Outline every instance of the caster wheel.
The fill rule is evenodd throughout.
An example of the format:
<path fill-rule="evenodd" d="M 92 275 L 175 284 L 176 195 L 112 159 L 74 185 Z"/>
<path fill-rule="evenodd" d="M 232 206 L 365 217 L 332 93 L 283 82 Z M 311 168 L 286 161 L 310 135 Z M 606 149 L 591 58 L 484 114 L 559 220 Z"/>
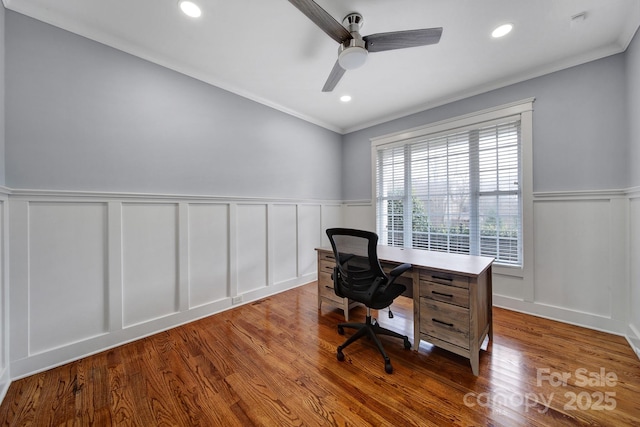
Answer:
<path fill-rule="evenodd" d="M 337 360 L 340 361 L 344 361 L 345 359 L 344 353 L 339 349 L 338 348 L 337 355 Z"/>
<path fill-rule="evenodd" d="M 390 362 L 388 361 L 386 362 L 385 363 L 385 371 L 387 374 L 391 374 L 393 372 L 393 368 Z"/>
<path fill-rule="evenodd" d="M 411 348 L 411 344 L 409 340 L 407 339 L 405 339 L 404 342 L 404 347 L 405 349 L 409 349 Z"/>
<path fill-rule="evenodd" d="M 338 332 L 340 335 L 344 335 L 344 328 L 342 326 L 338 326 L 337 328 Z"/>

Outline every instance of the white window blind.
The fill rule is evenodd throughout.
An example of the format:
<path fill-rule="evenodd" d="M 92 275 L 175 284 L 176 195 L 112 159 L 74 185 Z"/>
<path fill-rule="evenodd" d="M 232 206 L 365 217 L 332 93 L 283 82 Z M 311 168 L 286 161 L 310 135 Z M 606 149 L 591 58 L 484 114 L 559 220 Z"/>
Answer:
<path fill-rule="evenodd" d="M 390 145 L 377 146 L 376 167 L 377 225 L 382 244 L 432 250 L 494 257 L 499 264 L 522 266 L 522 217 L 520 116 L 467 126 L 464 128 L 417 138 Z"/>

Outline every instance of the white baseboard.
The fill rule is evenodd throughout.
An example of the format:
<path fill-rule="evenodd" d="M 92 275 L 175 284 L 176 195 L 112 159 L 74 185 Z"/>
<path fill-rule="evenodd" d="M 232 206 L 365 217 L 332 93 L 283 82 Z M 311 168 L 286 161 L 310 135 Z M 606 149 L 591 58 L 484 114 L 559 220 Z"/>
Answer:
<path fill-rule="evenodd" d="M 625 325 L 621 322 L 610 318 L 588 313 L 576 311 L 560 307 L 556 307 L 533 302 L 528 302 L 510 297 L 498 295 L 493 295 L 493 305 L 502 308 L 556 321 L 596 330 L 621 336 L 625 336 Z"/>
<path fill-rule="evenodd" d="M 7 369 L 4 369 L 0 375 L 0 402 L 2 402 L 11 384 L 11 380 L 10 375 L 8 367 Z"/>
<path fill-rule="evenodd" d="M 627 331 L 626 336 L 625 336 L 631 347 L 634 351 L 638 358 L 640 359 L 640 331 L 633 325 L 629 323 Z"/>

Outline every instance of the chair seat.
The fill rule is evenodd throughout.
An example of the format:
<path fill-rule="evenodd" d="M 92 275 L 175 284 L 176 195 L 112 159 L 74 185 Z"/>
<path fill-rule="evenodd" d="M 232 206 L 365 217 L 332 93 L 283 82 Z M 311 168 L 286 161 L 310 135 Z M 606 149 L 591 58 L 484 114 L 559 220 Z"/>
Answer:
<path fill-rule="evenodd" d="M 376 309 L 382 309 L 391 305 L 395 298 L 396 298 L 406 291 L 406 287 L 403 285 L 393 283 L 382 293 L 375 294 L 372 299 L 367 305 L 371 308 Z M 350 291 L 343 288 L 341 293 L 346 297 L 357 302 L 365 303 L 365 296 L 366 292 L 358 291 Z"/>

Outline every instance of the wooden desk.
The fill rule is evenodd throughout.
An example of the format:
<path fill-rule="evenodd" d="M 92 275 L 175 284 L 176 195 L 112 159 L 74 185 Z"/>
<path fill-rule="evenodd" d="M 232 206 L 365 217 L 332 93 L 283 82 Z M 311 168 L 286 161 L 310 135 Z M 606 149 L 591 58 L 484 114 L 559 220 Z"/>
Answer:
<path fill-rule="evenodd" d="M 385 246 L 379 245 L 378 256 L 385 272 L 402 263 L 410 263 L 414 267 L 401 278 L 412 290 L 414 305 L 414 350 L 418 351 L 420 339 L 470 359 L 473 374 L 478 376 L 480 348 L 485 338 L 493 339 L 492 320 L 492 268 L 493 258 Z M 335 262 L 332 250 L 328 248 L 317 248 L 318 260 L 318 306 L 325 302 L 343 309 L 347 320 L 349 310 L 355 303 L 339 297 L 334 293 L 331 276 Z"/>

